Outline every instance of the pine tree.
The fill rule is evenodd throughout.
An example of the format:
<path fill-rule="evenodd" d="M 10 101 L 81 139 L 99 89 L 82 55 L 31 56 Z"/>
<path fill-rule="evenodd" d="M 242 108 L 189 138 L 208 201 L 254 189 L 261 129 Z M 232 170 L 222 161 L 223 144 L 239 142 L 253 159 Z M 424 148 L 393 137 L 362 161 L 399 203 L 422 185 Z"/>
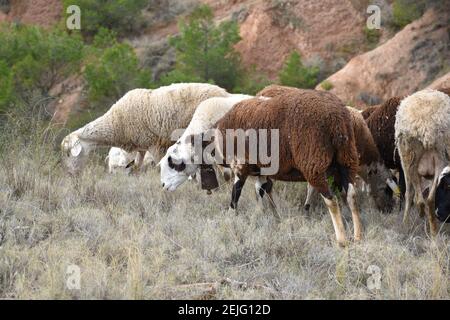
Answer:
<path fill-rule="evenodd" d="M 284 66 L 279 74 L 279 82 L 283 85 L 301 88 L 314 88 L 318 81 L 319 68 L 315 66 L 307 67 L 302 63 L 300 54 L 294 50 L 286 60 Z"/>
<path fill-rule="evenodd" d="M 240 58 L 234 46 L 240 39 L 238 27 L 237 23 L 233 21 L 227 21 L 216 25 L 214 21 L 214 16 L 210 7 L 206 5 L 201 5 L 195 9 L 191 15 L 179 24 L 180 34 L 179 36 L 171 38 L 170 43 L 176 49 L 177 57 L 177 63 L 173 73 L 181 76 L 184 80 L 187 76 L 207 82 L 212 82 L 229 90 L 235 87 L 240 75 Z M 169 79 L 174 77 L 169 74 Z"/>

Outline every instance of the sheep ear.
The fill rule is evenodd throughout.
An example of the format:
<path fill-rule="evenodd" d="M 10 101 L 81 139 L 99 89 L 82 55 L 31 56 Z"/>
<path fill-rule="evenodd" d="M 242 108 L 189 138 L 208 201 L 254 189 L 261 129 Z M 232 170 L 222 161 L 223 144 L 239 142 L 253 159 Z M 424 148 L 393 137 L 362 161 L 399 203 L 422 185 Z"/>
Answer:
<path fill-rule="evenodd" d="M 76 157 L 78 157 L 80 154 L 82 150 L 83 149 L 80 141 L 77 141 L 74 146 L 70 149 L 71 156 Z"/>

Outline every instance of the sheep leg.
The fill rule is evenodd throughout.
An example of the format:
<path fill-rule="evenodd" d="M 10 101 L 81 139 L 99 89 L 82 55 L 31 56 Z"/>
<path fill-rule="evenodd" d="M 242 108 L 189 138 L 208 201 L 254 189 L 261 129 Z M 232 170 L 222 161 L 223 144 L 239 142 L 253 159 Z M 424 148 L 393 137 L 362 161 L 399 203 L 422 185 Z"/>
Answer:
<path fill-rule="evenodd" d="M 230 208 L 235 210 L 237 209 L 237 205 L 244 185 L 247 177 L 246 176 L 236 175 L 235 178 L 232 191 L 232 197 L 230 205 Z"/>
<path fill-rule="evenodd" d="M 261 205 L 263 209 L 268 206 L 271 212 L 277 220 L 282 219 L 278 212 L 274 201 L 272 195 L 273 182 L 270 178 L 262 176 L 258 176 L 255 184 L 255 188 L 257 200 Z"/>
<path fill-rule="evenodd" d="M 427 205 L 427 211 L 428 219 L 430 227 L 430 232 L 432 236 L 436 236 L 438 232 L 438 227 L 436 218 L 435 213 L 435 198 L 438 185 L 439 177 L 440 173 L 443 169 L 442 166 L 436 165 L 435 166 L 435 170 L 433 182 L 431 188 L 430 186 L 430 191 L 428 197 L 426 201 Z"/>
<path fill-rule="evenodd" d="M 359 242 L 362 238 L 362 225 L 360 217 L 360 211 L 356 201 L 356 191 L 353 184 L 351 182 L 348 187 L 347 198 L 347 202 L 350 208 L 352 215 L 352 219 L 354 227 L 354 240 Z"/>
<path fill-rule="evenodd" d="M 346 246 L 347 243 L 346 238 L 345 229 L 341 213 L 338 202 L 336 196 L 332 196 L 332 197 L 321 194 L 322 197 L 326 205 L 331 216 L 332 221 L 335 232 L 337 242 L 341 246 Z"/>
<path fill-rule="evenodd" d="M 316 191 L 308 182 L 307 187 L 307 195 L 304 206 L 304 210 L 308 213 L 311 206 L 311 204 L 312 198 L 316 192 Z"/>
<path fill-rule="evenodd" d="M 347 243 L 345 229 L 340 209 L 336 195 L 333 195 L 329 187 L 326 179 L 317 177 L 308 181 L 311 185 L 314 188 L 320 193 L 327 207 L 331 217 L 334 229 L 337 242 L 340 246 L 346 246 Z"/>
<path fill-rule="evenodd" d="M 403 169 L 400 167 L 398 171 L 399 171 L 399 179 L 398 183 L 400 190 L 400 199 L 403 200 L 404 200 L 406 189 L 405 177 Z"/>
<path fill-rule="evenodd" d="M 415 144 L 416 149 L 414 151 L 407 147 L 404 142 L 400 141 L 398 145 L 402 166 L 404 171 L 405 183 L 406 187 L 405 198 L 405 206 L 403 218 L 403 223 L 406 223 L 410 211 L 413 203 L 415 201 L 419 208 L 419 212 L 423 212 L 425 203 L 423 197 L 421 193 L 421 181 L 420 177 L 418 173 L 418 163 L 422 156 L 424 151 L 420 144 Z M 413 199 L 413 193 L 415 193 L 415 197 Z"/>
<path fill-rule="evenodd" d="M 136 155 L 135 162 L 135 166 L 138 171 L 142 165 L 145 154 L 145 152 L 138 151 Z"/>

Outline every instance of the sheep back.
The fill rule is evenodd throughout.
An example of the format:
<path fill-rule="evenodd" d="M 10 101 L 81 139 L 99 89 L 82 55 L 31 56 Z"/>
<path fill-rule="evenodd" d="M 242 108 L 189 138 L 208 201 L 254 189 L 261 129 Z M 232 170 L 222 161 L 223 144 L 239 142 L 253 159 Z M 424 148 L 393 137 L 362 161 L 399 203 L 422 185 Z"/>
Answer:
<path fill-rule="evenodd" d="M 388 168 L 393 169 L 398 169 L 401 165 L 399 156 L 395 146 L 395 122 L 397 110 L 402 98 L 403 97 L 394 97 L 385 101 L 383 104 L 376 108 L 366 120 L 368 127 L 370 130 L 381 157 Z"/>
<path fill-rule="evenodd" d="M 103 136 L 111 143 L 128 151 L 145 150 L 156 145 L 167 148 L 171 143 L 171 135 L 174 130 L 187 127 L 196 108 L 203 101 L 212 97 L 223 97 L 229 95 L 225 90 L 215 85 L 198 83 L 183 83 L 162 87 L 154 90 L 144 89 L 137 89 L 131 90 L 112 106 L 108 112 L 93 122 L 87 125 L 83 133 L 84 139 L 90 135 Z"/>
<path fill-rule="evenodd" d="M 280 140 L 279 147 L 279 158 L 280 162 L 279 173 L 272 177 L 276 179 L 285 180 L 292 168 L 297 168 L 306 180 L 311 177 L 317 177 L 327 171 L 334 159 L 339 164 L 349 169 L 349 175 L 353 181 L 358 167 L 358 158 L 355 144 L 355 140 L 349 112 L 337 97 L 329 93 L 312 90 L 297 90 L 268 99 L 255 98 L 243 101 L 235 105 L 216 125 L 224 137 L 227 129 L 279 129 Z M 226 155 L 225 145 L 221 153 Z M 268 151 L 271 147 L 269 138 L 268 145 Z"/>
<path fill-rule="evenodd" d="M 380 156 L 377 147 L 370 131 L 361 113 L 356 109 L 351 107 L 347 107 L 350 112 L 350 115 L 352 119 L 354 132 L 355 136 L 356 147 L 359 157 L 359 165 L 369 165 L 376 162 L 380 161 Z"/>
<path fill-rule="evenodd" d="M 414 139 L 420 142 L 425 149 L 432 149 L 439 150 L 446 155 L 447 144 L 450 139 L 450 97 L 444 93 L 439 91 L 428 89 L 417 92 L 403 99 L 399 107 L 396 118 L 395 127 L 395 137 L 397 141 L 403 138 L 407 140 Z"/>

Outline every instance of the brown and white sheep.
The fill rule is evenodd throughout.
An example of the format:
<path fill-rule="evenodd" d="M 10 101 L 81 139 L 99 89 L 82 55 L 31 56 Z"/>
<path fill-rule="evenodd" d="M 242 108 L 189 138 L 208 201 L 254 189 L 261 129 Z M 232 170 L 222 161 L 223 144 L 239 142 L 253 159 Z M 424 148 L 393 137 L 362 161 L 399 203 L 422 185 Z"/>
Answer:
<path fill-rule="evenodd" d="M 235 182 L 232 193 L 231 207 L 235 209 L 242 189 L 248 176 L 258 176 L 260 180 L 260 194 L 270 196 L 271 188 L 271 179 L 286 181 L 305 181 L 311 184 L 321 195 L 330 212 L 338 244 L 346 243 L 345 229 L 337 199 L 328 185 L 327 178 L 332 175 L 346 193 L 354 224 L 354 240 L 360 240 L 362 236 L 362 228 L 359 211 L 355 197 L 354 179 L 358 168 L 358 157 L 350 113 L 336 96 L 330 93 L 311 90 L 300 91 L 283 94 L 270 99 L 258 98 L 249 99 L 238 103 L 223 117 L 217 123 L 214 135 L 215 157 L 232 160 L 228 163 L 235 175 Z M 236 133 L 251 130 L 269 130 L 271 138 L 274 130 L 279 133 L 279 141 L 268 140 L 267 145 L 263 147 L 258 140 L 258 148 L 266 147 L 270 154 L 278 149 L 278 171 L 269 175 L 262 175 L 263 169 L 269 164 L 263 164 L 260 159 L 254 164 L 249 161 L 249 153 L 245 152 L 244 159 L 240 159 L 235 148 L 227 150 L 229 141 L 223 141 L 222 138 L 236 140 L 237 136 L 230 137 L 227 133 L 230 129 Z M 196 170 L 195 166 L 184 164 L 185 159 L 170 159 L 177 164 L 180 173 L 188 168 Z M 162 175 L 161 179 L 167 189 L 172 190 L 170 181 Z"/>
<path fill-rule="evenodd" d="M 450 164 L 450 97 L 445 93 L 430 89 L 426 89 L 415 93 L 402 100 L 396 116 L 395 129 L 395 139 L 405 176 L 406 186 L 404 220 L 406 220 L 414 199 L 422 214 L 426 212 L 430 226 L 431 235 L 437 234 L 436 210 L 436 193 L 445 168 Z M 423 193 L 423 180 L 432 180 L 431 186 L 425 201 Z M 439 200 L 443 202 L 448 199 L 448 195 Z M 448 190 L 448 184 L 442 187 Z M 441 216 L 445 213 L 437 214 Z M 448 212 L 444 214 L 448 216 Z"/>
<path fill-rule="evenodd" d="M 151 148 L 157 149 L 158 153 L 162 153 L 171 145 L 173 132 L 178 129 L 185 128 L 189 123 L 198 105 L 203 101 L 212 97 L 225 97 L 230 95 L 225 90 L 215 85 L 204 83 L 176 83 L 168 86 L 164 86 L 154 90 L 146 89 L 134 89 L 128 92 L 112 106 L 105 114 L 66 136 L 61 143 L 61 147 L 64 165 L 70 173 L 77 174 L 82 170 L 91 151 L 99 147 L 118 147 L 128 152 L 139 152 L 139 157 L 136 166 L 140 168 L 145 152 Z"/>
<path fill-rule="evenodd" d="M 391 173 L 384 165 L 378 151 L 377 147 L 364 119 L 361 113 L 356 109 L 348 107 L 351 116 L 359 159 L 358 175 L 370 186 L 370 194 L 375 201 L 377 208 L 383 211 L 391 211 L 393 204 L 392 190 L 389 188 L 396 186 L 391 177 Z M 257 93 L 257 96 L 273 97 L 290 92 L 301 92 L 302 89 L 278 85 L 270 85 Z M 306 200 L 304 206 L 305 210 L 309 210 L 312 197 L 314 193 L 314 189 L 308 184 L 308 191 Z"/>
<path fill-rule="evenodd" d="M 405 183 L 404 174 L 399 155 L 395 143 L 395 126 L 396 116 L 400 103 L 404 97 L 392 97 L 379 106 L 369 107 L 372 109 L 365 114 L 370 114 L 366 119 L 367 124 L 371 132 L 381 157 L 388 168 L 393 170 L 397 170 L 399 174 L 398 182 L 402 197 L 405 195 L 406 188 Z M 450 95 L 450 88 L 442 88 L 437 90 L 449 95 Z"/>

